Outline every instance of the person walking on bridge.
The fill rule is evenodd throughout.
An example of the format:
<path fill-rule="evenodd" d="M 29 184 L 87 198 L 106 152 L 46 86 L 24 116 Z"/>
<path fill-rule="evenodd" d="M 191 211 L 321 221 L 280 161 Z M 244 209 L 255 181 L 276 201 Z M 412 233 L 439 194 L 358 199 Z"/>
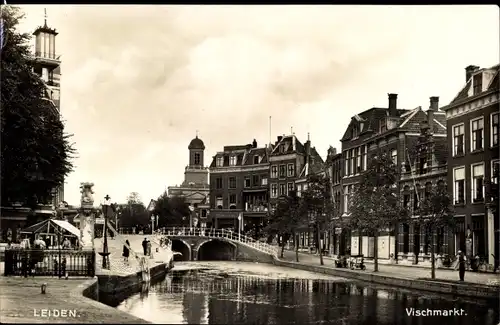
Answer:
<path fill-rule="evenodd" d="M 145 239 L 142 241 L 143 253 L 145 257 L 147 254 L 147 249 L 148 245 L 147 238 L 143 238 Z"/>
<path fill-rule="evenodd" d="M 129 247 L 130 247 L 130 243 L 128 239 L 127 238 L 126 243 L 123 247 L 123 251 L 122 255 L 124 258 L 124 262 L 127 262 L 128 264 L 128 260 L 130 252 Z"/>

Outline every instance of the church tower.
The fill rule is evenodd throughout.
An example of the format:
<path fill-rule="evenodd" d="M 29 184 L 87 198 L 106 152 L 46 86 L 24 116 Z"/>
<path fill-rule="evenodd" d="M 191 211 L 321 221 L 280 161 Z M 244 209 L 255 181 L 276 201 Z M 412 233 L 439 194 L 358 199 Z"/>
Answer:
<path fill-rule="evenodd" d="M 56 30 L 48 26 L 47 21 L 47 13 L 45 8 L 44 11 L 44 25 L 37 27 L 33 34 L 35 36 L 34 67 L 34 71 L 44 81 L 46 88 L 44 96 L 52 103 L 56 113 L 60 119 L 60 87 L 61 65 L 60 57 L 56 52 L 56 37 L 58 34 Z M 62 184 L 61 187 L 53 190 L 53 200 L 52 204 L 56 207 L 64 200 L 64 187 Z"/>
<path fill-rule="evenodd" d="M 189 164 L 185 170 L 185 177 L 183 185 L 203 185 L 208 184 L 208 169 L 204 165 L 204 154 L 205 146 L 202 140 L 198 138 L 198 134 L 190 143 L 188 147 L 189 153 Z"/>

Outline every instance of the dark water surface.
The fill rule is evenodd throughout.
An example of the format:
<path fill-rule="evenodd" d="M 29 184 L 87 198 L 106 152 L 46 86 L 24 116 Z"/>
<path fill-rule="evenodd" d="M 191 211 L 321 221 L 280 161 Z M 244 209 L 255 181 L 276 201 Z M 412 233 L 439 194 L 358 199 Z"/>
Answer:
<path fill-rule="evenodd" d="M 356 324 L 377 325 L 444 325 L 448 324 L 469 325 L 497 325 L 499 317 L 498 302 L 465 301 L 451 297 L 413 292 L 402 289 L 395 289 L 350 282 L 345 279 L 325 276 L 312 273 L 262 264 L 257 266 L 251 263 L 230 264 L 226 263 L 208 265 L 197 270 L 177 271 L 149 287 L 142 288 L 142 292 L 134 294 L 120 301 L 107 302 L 121 310 L 154 323 L 179 324 L 331 324 L 352 325 Z M 408 316 L 411 307 L 415 311 L 429 310 L 433 312 L 456 311 L 462 315 L 448 316 Z"/>

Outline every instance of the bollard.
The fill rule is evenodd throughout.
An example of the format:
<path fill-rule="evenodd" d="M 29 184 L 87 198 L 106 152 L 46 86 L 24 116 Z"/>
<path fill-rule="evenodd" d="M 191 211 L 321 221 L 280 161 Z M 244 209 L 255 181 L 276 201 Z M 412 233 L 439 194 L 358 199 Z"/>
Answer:
<path fill-rule="evenodd" d="M 41 286 L 41 294 L 46 294 L 46 290 L 47 284 L 45 283 L 44 282 Z"/>

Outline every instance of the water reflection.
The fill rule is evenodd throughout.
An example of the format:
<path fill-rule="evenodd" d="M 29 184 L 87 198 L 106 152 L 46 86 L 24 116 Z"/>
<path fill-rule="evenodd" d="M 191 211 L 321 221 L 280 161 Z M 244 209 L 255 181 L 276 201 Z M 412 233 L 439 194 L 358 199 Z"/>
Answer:
<path fill-rule="evenodd" d="M 221 324 L 309 324 L 314 323 L 352 325 L 356 324 L 383 325 L 401 324 L 406 325 L 419 325 L 474 324 L 495 325 L 499 316 L 498 307 L 490 306 L 486 303 L 458 302 L 451 298 L 415 294 L 403 290 L 364 286 L 359 284 L 324 280 L 302 279 L 266 279 L 253 276 L 229 276 L 223 273 L 219 274 L 198 270 L 185 273 L 177 272 L 149 288 L 145 292 L 130 297 L 121 303 L 118 308 L 154 323 Z M 441 317 L 411 317 L 407 315 L 406 308 L 425 309 L 444 309 L 463 308 L 468 315 Z"/>

